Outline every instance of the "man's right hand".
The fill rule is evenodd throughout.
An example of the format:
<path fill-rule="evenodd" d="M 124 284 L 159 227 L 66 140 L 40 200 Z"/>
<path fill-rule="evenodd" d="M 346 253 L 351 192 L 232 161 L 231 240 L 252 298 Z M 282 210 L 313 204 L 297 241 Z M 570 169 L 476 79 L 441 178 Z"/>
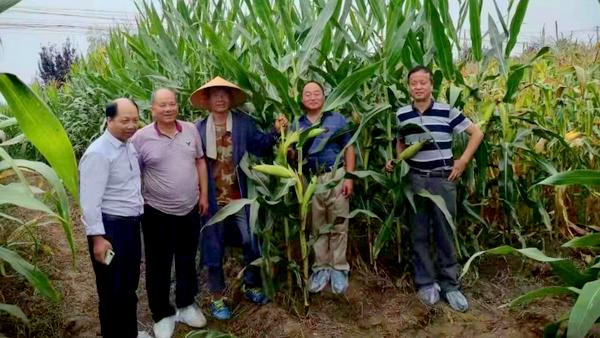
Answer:
<path fill-rule="evenodd" d="M 111 249 L 112 251 L 112 246 L 110 242 L 107 240 L 101 235 L 97 235 L 92 237 L 94 259 L 98 262 L 104 265 L 104 261 L 107 250 Z"/>
<path fill-rule="evenodd" d="M 392 172 L 394 170 L 395 164 L 393 160 L 389 160 L 386 162 L 385 169 L 388 172 Z"/>

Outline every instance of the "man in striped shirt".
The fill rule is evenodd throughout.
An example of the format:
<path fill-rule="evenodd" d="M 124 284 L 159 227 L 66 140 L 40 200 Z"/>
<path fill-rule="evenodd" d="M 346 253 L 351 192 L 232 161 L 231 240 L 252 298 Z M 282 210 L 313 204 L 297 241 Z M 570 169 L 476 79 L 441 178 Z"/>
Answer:
<path fill-rule="evenodd" d="M 406 161 L 410 168 L 410 178 L 413 191 L 417 193 L 423 190 L 442 197 L 452 217 L 456 218 L 456 182 L 461 176 L 483 138 L 483 134 L 478 126 L 474 124 L 459 111 L 447 104 L 435 102 L 432 98 L 433 78 L 430 69 L 418 65 L 408 73 L 409 88 L 413 104 L 399 109 L 396 115 L 400 133 L 396 148 L 398 155 L 409 145 L 423 141 L 429 141 L 415 156 Z M 432 201 L 415 195 L 416 211 L 410 214 L 411 237 L 413 249 L 413 262 L 415 283 L 418 289 L 418 298 L 429 306 L 438 302 L 440 298 L 440 291 L 453 309 L 463 312 L 468 309 L 468 302 L 459 289 L 460 285 L 458 280 L 459 266 L 457 262 L 452 230 L 443 214 Z M 454 159 L 452 151 L 453 135 L 465 132 L 469 135 L 469 142 L 464 152 L 458 159 Z M 433 261 L 430 249 L 430 241 L 433 239 L 437 262 Z M 391 171 L 393 167 L 393 161 L 387 161 L 386 170 Z"/>

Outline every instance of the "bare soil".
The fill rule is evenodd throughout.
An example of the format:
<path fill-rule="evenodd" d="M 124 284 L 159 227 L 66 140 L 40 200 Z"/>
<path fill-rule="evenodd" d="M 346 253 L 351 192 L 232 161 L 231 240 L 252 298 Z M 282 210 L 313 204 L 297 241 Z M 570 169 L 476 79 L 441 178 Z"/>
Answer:
<path fill-rule="evenodd" d="M 205 292 L 201 292 L 197 301 L 208 318 L 208 329 L 227 332 L 240 337 L 499 337 L 541 337 L 544 326 L 555 321 L 568 311 L 573 302 L 568 298 L 556 298 L 537 301 L 524 308 L 513 310 L 499 307 L 522 293 L 546 285 L 551 285 L 557 282 L 546 267 L 513 258 L 486 257 L 478 262 L 476 269 L 471 271 L 463 281 L 464 290 L 472 308 L 466 313 L 453 312 L 443 301 L 431 308 L 420 303 L 416 297 L 408 275 L 393 274 L 390 269 L 379 268 L 377 273 L 358 260 L 353 260 L 349 291 L 345 297 L 336 296 L 328 292 L 311 296 L 311 307 L 307 316 L 298 316 L 285 291 L 280 291 L 272 302 L 263 306 L 256 306 L 243 299 L 235 283 L 228 295 L 234 305 L 234 318 L 227 322 L 218 322 L 208 316 L 208 300 Z M 9 337 L 95 337 L 99 335 L 96 289 L 84 232 L 82 226 L 76 226 L 75 235 L 77 246 L 75 265 L 60 226 L 50 226 L 42 230 L 51 255 L 46 255 L 40 267 L 50 275 L 55 287 L 64 295 L 61 302 L 53 304 L 35 294 L 19 276 L 0 278 L 0 302 L 18 304 L 32 320 L 29 327 L 5 315 L 0 315 L 0 331 Z M 151 332 L 152 322 L 147 303 L 143 266 L 138 294 L 139 298 L 138 314 L 139 328 Z M 226 266 L 230 280 L 234 279 L 240 265 L 231 259 Z M 193 329 L 178 323 L 175 337 L 183 337 Z M 201 291 L 205 279 L 201 273 Z"/>

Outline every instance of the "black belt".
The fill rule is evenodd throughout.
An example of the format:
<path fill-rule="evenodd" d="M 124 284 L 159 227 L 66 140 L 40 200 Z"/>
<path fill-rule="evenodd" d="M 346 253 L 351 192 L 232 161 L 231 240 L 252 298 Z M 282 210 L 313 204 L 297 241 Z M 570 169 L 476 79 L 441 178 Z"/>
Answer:
<path fill-rule="evenodd" d="M 107 219 L 108 220 L 113 220 L 129 221 L 133 221 L 141 219 L 142 215 L 141 214 L 137 216 L 126 216 L 114 215 L 110 214 L 102 213 L 103 218 Z"/>
<path fill-rule="evenodd" d="M 411 168 L 410 167 L 410 172 L 421 176 L 428 177 L 448 177 L 452 171 L 453 170 L 444 169 L 440 169 L 429 171 L 422 171 L 417 169 Z"/>

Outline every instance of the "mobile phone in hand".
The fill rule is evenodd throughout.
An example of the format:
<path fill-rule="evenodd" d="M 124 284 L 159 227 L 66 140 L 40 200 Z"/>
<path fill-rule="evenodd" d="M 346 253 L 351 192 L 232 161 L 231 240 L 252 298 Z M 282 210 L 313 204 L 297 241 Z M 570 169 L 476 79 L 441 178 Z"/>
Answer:
<path fill-rule="evenodd" d="M 104 264 L 109 265 L 112 261 L 115 254 L 111 249 L 108 249 L 105 254 L 104 263 Z"/>

